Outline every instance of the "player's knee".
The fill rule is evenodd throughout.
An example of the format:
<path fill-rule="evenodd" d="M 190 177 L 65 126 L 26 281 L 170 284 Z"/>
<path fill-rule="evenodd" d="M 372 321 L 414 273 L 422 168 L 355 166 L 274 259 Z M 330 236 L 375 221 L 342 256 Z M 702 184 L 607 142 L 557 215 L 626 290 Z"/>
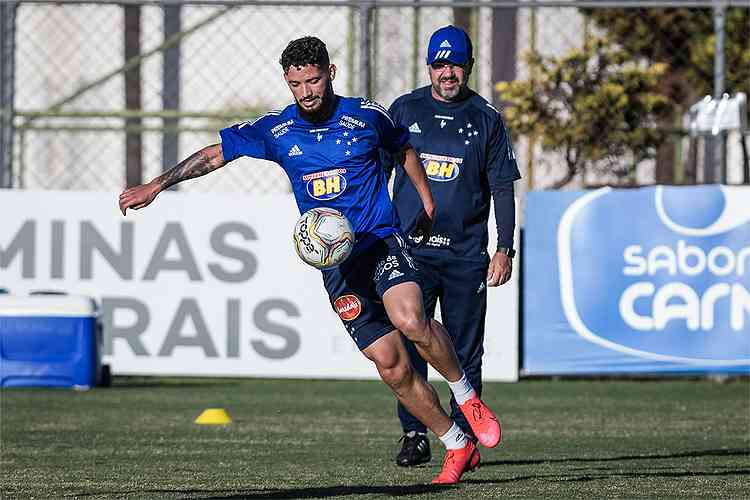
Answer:
<path fill-rule="evenodd" d="M 387 352 L 374 356 L 370 358 L 375 364 L 382 380 L 390 387 L 396 391 L 412 377 L 413 370 L 409 361 L 408 357 L 401 356 L 398 352 Z"/>
<path fill-rule="evenodd" d="M 404 362 L 388 367 L 377 367 L 382 380 L 396 393 L 400 393 L 401 388 L 408 384 L 413 376 L 413 369 L 409 362 Z"/>
<path fill-rule="evenodd" d="M 424 318 L 412 311 L 405 311 L 396 315 L 391 320 L 395 327 L 405 335 L 410 340 L 418 344 L 422 343 L 427 333 L 427 326 Z"/>

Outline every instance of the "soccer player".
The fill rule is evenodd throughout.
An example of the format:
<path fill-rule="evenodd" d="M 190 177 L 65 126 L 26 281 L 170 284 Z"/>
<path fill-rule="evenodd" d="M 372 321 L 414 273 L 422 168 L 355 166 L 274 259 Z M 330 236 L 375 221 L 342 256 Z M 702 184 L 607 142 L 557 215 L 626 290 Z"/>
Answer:
<path fill-rule="evenodd" d="M 443 322 L 452 339 L 460 363 L 470 383 L 480 395 L 485 316 L 487 304 L 486 287 L 502 285 L 511 277 L 515 212 L 513 182 L 520 178 L 509 135 L 499 112 L 467 86 L 473 63 L 471 39 L 464 31 L 454 26 L 446 26 L 434 32 L 428 44 L 427 64 L 431 84 L 399 97 L 389 110 L 395 122 L 411 130 L 410 142 L 425 167 L 437 208 L 432 234 L 429 238 L 410 238 L 411 249 L 421 273 L 424 305 L 428 316 L 432 317 L 439 299 Z M 399 466 L 411 466 L 430 461 L 431 455 L 425 425 L 399 400 L 398 414 L 403 430 L 402 447 L 395 460 Z M 405 234 L 413 235 L 422 208 L 418 192 L 399 168 L 394 179 L 394 203 Z M 463 397 L 455 392 L 451 399 L 452 417 L 471 439 L 477 439 L 462 412 Z M 491 196 L 494 200 L 494 210 L 498 233 L 497 249 L 491 260 L 487 254 L 488 240 L 487 227 Z M 414 344 L 407 339 L 406 343 L 415 368 L 423 377 L 427 375 L 427 364 Z"/>
<path fill-rule="evenodd" d="M 381 377 L 405 408 L 438 436 L 447 448 L 445 464 L 433 483 L 457 483 L 463 473 L 476 467 L 478 457 L 476 446 L 444 412 L 433 387 L 413 370 L 401 334 L 412 342 L 415 348 L 448 382 L 455 396 L 466 400 L 463 410 L 481 444 L 491 447 L 500 441 L 500 428 L 496 417 L 482 402 L 460 368 L 449 337 L 441 324 L 425 317 L 417 270 L 406 246 L 388 193 L 386 175 L 378 157 L 381 148 L 399 156 L 423 204 L 415 227 L 425 235 L 429 234 L 435 207 L 424 170 L 408 142 L 408 131 L 395 125 L 385 109 L 371 100 L 336 96 L 332 85 L 336 72 L 323 42 L 312 36 L 289 42 L 280 59 L 286 82 L 296 101 L 282 110 L 270 112 L 254 121 L 237 124 L 220 131 L 221 143 L 205 147 L 149 183 L 127 189 L 120 195 L 119 206 L 124 216 L 128 208 L 139 209 L 149 205 L 161 191 L 181 181 L 207 174 L 242 156 L 272 160 L 279 164 L 289 177 L 300 213 L 316 206 L 328 206 L 340 210 L 353 224 L 356 240 L 352 255 L 336 269 L 323 271 L 323 281 L 331 302 L 352 338 L 364 355 L 375 364 Z M 324 180 L 325 189 L 313 189 L 315 180 Z"/>

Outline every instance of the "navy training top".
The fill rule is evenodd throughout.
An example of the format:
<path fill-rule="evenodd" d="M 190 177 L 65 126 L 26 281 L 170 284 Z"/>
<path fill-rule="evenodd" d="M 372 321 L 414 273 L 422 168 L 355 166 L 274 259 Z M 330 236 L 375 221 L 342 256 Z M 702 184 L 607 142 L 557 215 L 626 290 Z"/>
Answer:
<path fill-rule="evenodd" d="M 396 123 L 409 128 L 411 144 L 425 168 L 437 207 L 432 236 L 424 245 L 411 249 L 415 254 L 456 257 L 474 260 L 487 260 L 488 233 L 487 228 L 491 197 L 495 196 L 495 211 L 499 244 L 508 247 L 513 247 L 514 213 L 511 183 L 521 178 L 509 134 L 500 113 L 483 98 L 471 90 L 466 98 L 456 102 L 442 102 L 432 98 L 430 85 L 397 98 L 389 110 Z M 397 213 L 407 234 L 412 230 L 423 205 L 414 187 L 402 169 L 396 169 L 393 198 Z M 500 202 L 500 197 L 511 203 Z M 386 163 L 389 155 L 384 155 Z"/>

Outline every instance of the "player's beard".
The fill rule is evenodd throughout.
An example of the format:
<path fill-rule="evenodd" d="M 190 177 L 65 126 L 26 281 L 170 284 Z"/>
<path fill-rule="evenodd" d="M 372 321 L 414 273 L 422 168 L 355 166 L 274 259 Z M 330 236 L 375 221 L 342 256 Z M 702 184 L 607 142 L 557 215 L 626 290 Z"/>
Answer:
<path fill-rule="evenodd" d="M 444 99 L 448 101 L 451 101 L 456 99 L 462 91 L 465 86 L 465 81 L 463 84 L 456 78 L 450 78 L 442 79 L 442 78 L 438 80 L 438 84 L 434 87 L 436 92 Z M 455 84 L 452 88 L 448 89 L 443 88 L 442 83 L 445 81 L 455 81 Z"/>
<path fill-rule="evenodd" d="M 320 98 L 320 105 L 317 109 L 310 111 L 301 106 L 299 102 L 296 103 L 299 113 L 307 122 L 318 123 L 326 121 L 332 114 L 335 106 L 335 95 L 334 95 L 332 86 L 330 83 L 324 93 Z"/>

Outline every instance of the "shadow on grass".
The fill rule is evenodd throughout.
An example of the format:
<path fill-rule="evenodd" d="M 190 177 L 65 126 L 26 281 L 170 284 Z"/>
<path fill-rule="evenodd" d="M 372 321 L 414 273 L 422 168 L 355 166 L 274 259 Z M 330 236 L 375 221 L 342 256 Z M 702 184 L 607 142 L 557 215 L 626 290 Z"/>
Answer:
<path fill-rule="evenodd" d="M 246 489 L 236 488 L 226 490 L 196 489 L 166 489 L 115 491 L 104 491 L 70 494 L 64 496 L 81 498 L 91 496 L 98 497 L 103 496 L 117 498 L 148 495 L 160 495 L 172 497 L 181 494 L 185 498 L 197 498 L 214 500 L 267 499 L 300 499 L 342 497 L 356 495 L 381 495 L 393 497 L 405 497 L 430 493 L 438 494 L 456 491 L 454 487 L 426 484 L 392 486 L 380 485 L 343 485 L 323 487 L 295 488 L 250 488 Z M 634 479 L 655 478 L 700 478 L 742 476 L 750 476 L 750 469 L 733 469 L 718 471 L 714 465 L 713 470 L 673 471 L 658 471 L 650 470 L 626 472 L 617 472 L 604 469 L 577 468 L 572 471 L 560 471 L 556 473 L 527 474 L 504 478 L 492 479 L 472 479 L 465 476 L 461 482 L 468 485 L 499 485 L 541 480 L 551 482 L 584 482 L 606 480 L 617 478 Z M 632 455 L 614 457 L 588 458 L 575 457 L 571 458 L 515 460 L 483 462 L 482 468 L 513 465 L 531 465 L 555 463 L 589 463 L 640 460 L 676 459 L 694 457 L 749 456 L 750 448 L 736 448 L 738 449 L 701 450 L 670 454 Z"/>
<path fill-rule="evenodd" d="M 131 495 L 199 495 L 201 499 L 210 500 L 270 499 L 295 499 L 318 498 L 357 495 L 377 494 L 395 497 L 432 493 L 437 493 L 441 491 L 451 491 L 453 487 L 427 484 L 419 484 L 417 485 L 393 486 L 366 486 L 362 485 L 301 488 L 281 489 L 272 488 L 268 489 L 235 489 L 223 491 L 209 490 L 171 490 L 167 489 L 151 490 L 116 491 L 69 495 L 74 497 L 103 496 L 125 497 Z M 218 494 L 220 496 L 205 496 Z M 188 496 L 184 498 L 193 498 L 192 496 Z"/>
<path fill-rule="evenodd" d="M 341 486 L 283 489 L 253 490 L 229 496 L 213 497 L 207 497 L 213 500 L 265 499 L 292 499 L 319 498 L 356 495 L 378 494 L 395 497 L 447 491 L 453 488 L 437 485 L 423 484 L 419 485 L 393 486 Z"/>
<path fill-rule="evenodd" d="M 518 476 L 505 479 L 471 479 L 463 480 L 462 483 L 480 485 L 496 485 L 533 480 L 546 480 L 552 482 L 584 482 L 600 480 L 609 480 L 615 478 L 644 479 L 642 478 L 698 478 L 733 476 L 746 476 L 750 475 L 750 469 L 737 469 L 718 472 L 714 471 L 691 471 L 669 472 L 609 472 L 597 474 L 582 474 L 575 476 L 563 473 L 537 474 Z"/>
<path fill-rule="evenodd" d="M 599 462 L 613 462 L 633 460 L 653 460 L 698 457 L 744 456 L 750 456 L 750 448 L 736 448 L 730 449 L 699 450 L 670 454 L 632 455 L 609 457 L 579 457 L 548 459 L 503 460 L 482 462 L 482 467 L 504 466 L 515 465 L 532 465 L 558 463 Z"/>
<path fill-rule="evenodd" d="M 78 498 L 90 496 L 125 497 L 132 495 L 185 495 L 186 500 L 197 495 L 204 500 L 221 500 L 262 499 L 274 500 L 341 497 L 355 495 L 386 495 L 390 497 L 403 497 L 428 493 L 454 492 L 456 487 L 426 484 L 401 486 L 367 486 L 361 485 L 279 489 L 234 489 L 225 491 L 189 489 L 184 490 L 170 489 L 97 492 L 67 495 Z M 682 478 L 740 476 L 750 476 L 750 469 L 738 469 L 719 472 L 713 471 L 647 472 L 608 472 L 596 474 L 584 474 L 576 475 L 549 473 L 551 474 L 533 474 L 501 479 L 463 479 L 461 484 L 472 485 L 499 485 L 529 481 L 545 480 L 551 482 L 584 482 L 622 478 L 634 479 L 653 478 Z"/>

